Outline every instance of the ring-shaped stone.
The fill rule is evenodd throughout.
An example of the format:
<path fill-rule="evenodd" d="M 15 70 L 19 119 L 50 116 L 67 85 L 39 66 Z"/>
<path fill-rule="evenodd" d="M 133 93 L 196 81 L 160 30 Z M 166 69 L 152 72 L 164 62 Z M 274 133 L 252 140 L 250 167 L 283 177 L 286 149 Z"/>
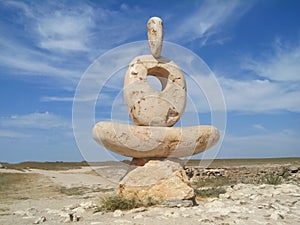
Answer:
<path fill-rule="evenodd" d="M 126 72 L 124 83 L 124 97 L 129 114 L 135 125 L 144 126 L 158 126 L 163 127 L 167 126 L 169 127 L 174 125 L 180 118 L 184 112 L 186 104 L 186 83 L 181 69 L 172 61 L 163 57 L 155 58 L 151 55 L 141 55 L 132 60 Z M 148 83 L 147 78 L 148 74 L 157 77 L 160 81 L 162 85 L 162 91 L 155 91 Z"/>

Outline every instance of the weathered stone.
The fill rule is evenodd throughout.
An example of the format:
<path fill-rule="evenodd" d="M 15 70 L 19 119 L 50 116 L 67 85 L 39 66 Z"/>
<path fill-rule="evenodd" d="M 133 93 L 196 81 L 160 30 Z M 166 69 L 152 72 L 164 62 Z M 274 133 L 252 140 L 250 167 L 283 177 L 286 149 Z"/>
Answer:
<path fill-rule="evenodd" d="M 144 200 L 150 197 L 157 200 L 192 199 L 194 198 L 194 190 L 190 185 L 187 177 L 183 169 L 180 164 L 170 161 L 153 161 L 148 162 L 145 166 L 136 168 L 127 174 L 119 184 L 119 192 L 121 197 L 132 198 L 137 198 L 141 200 Z"/>
<path fill-rule="evenodd" d="M 41 217 L 37 219 L 34 223 L 34 224 L 38 224 L 42 223 L 46 221 L 46 217 L 45 216 L 41 216 Z"/>
<path fill-rule="evenodd" d="M 193 200 L 180 200 L 176 199 L 174 200 L 170 200 L 165 202 L 165 204 L 166 206 L 171 208 L 176 207 L 180 208 L 181 207 L 190 207 L 194 205 L 194 204 Z"/>
<path fill-rule="evenodd" d="M 147 208 L 143 207 L 139 207 L 141 208 L 136 208 L 132 209 L 127 212 L 128 214 L 132 213 L 136 213 L 143 212 L 147 211 Z"/>
<path fill-rule="evenodd" d="M 137 215 L 136 215 L 132 218 L 135 219 L 142 219 L 143 217 L 143 215 L 139 214 Z"/>
<path fill-rule="evenodd" d="M 215 127 L 211 126 L 179 127 L 170 128 L 168 127 L 130 126 L 132 125 L 109 122 L 98 122 L 93 129 L 93 137 L 99 144 L 112 151 L 121 155 L 136 158 L 159 157 L 181 157 L 190 156 L 202 152 L 211 147 L 219 141 L 219 132 Z"/>
<path fill-rule="evenodd" d="M 73 209 L 72 212 L 78 214 L 76 215 L 80 215 L 84 213 L 85 213 L 85 209 L 83 207 L 80 207 Z"/>
<path fill-rule="evenodd" d="M 84 209 L 91 209 L 96 207 L 98 206 L 91 201 L 86 201 L 88 202 L 84 202 L 80 203 L 80 206 Z"/>
<path fill-rule="evenodd" d="M 180 118 L 185 110 L 186 102 L 186 83 L 181 69 L 172 61 L 166 58 L 161 57 L 157 59 L 150 55 L 141 55 L 132 60 L 127 70 L 124 82 L 124 97 L 129 113 L 129 114 L 135 125 L 148 126 L 173 126 Z M 156 91 L 148 84 L 147 77 L 149 74 L 158 78 L 162 84 L 162 91 L 160 92 Z"/>
<path fill-rule="evenodd" d="M 13 215 L 24 216 L 28 216 L 28 212 L 23 210 L 19 210 L 14 212 L 13 211 Z"/>
<path fill-rule="evenodd" d="M 82 217 L 73 212 L 71 212 L 69 213 L 68 214 L 69 217 L 68 217 L 63 221 L 67 223 L 68 222 L 78 222 L 81 218 Z"/>
<path fill-rule="evenodd" d="M 148 40 L 150 49 L 153 56 L 157 58 L 158 56 L 159 58 L 162 50 L 163 32 L 163 22 L 160 18 L 156 17 L 153 17 L 149 19 L 147 24 L 148 36 Z"/>
<path fill-rule="evenodd" d="M 297 173 L 299 170 L 300 169 L 296 166 L 291 166 L 290 169 L 291 173 Z"/>
<path fill-rule="evenodd" d="M 115 210 L 113 214 L 113 217 L 120 217 L 124 216 L 124 213 L 120 210 Z"/>
<path fill-rule="evenodd" d="M 164 216 L 169 217 L 177 218 L 181 216 L 180 215 L 178 212 L 172 211 L 168 211 L 164 213 Z"/>

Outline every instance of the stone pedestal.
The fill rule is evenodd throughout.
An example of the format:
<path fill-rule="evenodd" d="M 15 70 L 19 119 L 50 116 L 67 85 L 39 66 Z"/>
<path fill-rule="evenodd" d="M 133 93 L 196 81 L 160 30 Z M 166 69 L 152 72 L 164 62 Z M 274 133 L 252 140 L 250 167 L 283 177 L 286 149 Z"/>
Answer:
<path fill-rule="evenodd" d="M 138 167 L 127 174 L 122 180 L 119 184 L 119 192 L 121 197 L 130 198 L 136 198 L 140 200 L 146 200 L 147 198 L 151 198 L 157 200 L 181 200 L 194 199 L 195 195 L 194 191 L 190 184 L 187 176 L 183 168 L 179 163 L 167 160 L 166 161 L 154 160 L 150 160 L 143 167 Z"/>

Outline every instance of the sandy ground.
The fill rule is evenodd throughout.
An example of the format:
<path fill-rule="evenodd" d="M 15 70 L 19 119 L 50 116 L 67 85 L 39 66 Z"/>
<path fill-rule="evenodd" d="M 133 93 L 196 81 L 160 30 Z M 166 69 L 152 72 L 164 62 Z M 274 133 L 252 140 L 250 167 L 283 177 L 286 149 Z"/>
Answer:
<path fill-rule="evenodd" d="M 94 213 L 100 202 L 100 198 L 115 193 L 117 189 L 118 181 L 131 169 L 127 166 L 112 166 L 101 166 L 93 167 L 85 166 L 80 169 L 58 170 L 25 169 L 24 171 L 0 168 L 0 225 L 46 224 L 70 224 L 70 213 L 78 216 L 79 221 L 71 223 L 82 224 L 155 224 L 271 224 L 300 224 L 300 185 L 297 181 L 300 177 L 300 172 L 294 174 L 295 178 L 293 182 L 276 185 L 269 185 L 239 184 L 227 188 L 226 193 L 217 198 L 209 198 L 198 201 L 198 206 L 169 208 L 164 206 L 158 206 L 147 208 L 140 208 L 130 211 L 102 212 Z"/>

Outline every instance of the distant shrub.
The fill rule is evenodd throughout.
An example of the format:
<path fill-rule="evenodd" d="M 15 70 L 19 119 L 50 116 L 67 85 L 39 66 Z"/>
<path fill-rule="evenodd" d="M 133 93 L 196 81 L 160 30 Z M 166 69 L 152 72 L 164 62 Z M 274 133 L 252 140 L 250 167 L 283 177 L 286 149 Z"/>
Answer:
<path fill-rule="evenodd" d="M 147 207 L 155 205 L 159 203 L 159 201 L 155 200 L 154 199 L 150 197 L 148 198 L 144 201 L 139 200 L 135 198 L 122 198 L 118 196 L 120 195 L 112 195 L 114 196 L 110 196 L 102 198 L 100 202 L 100 205 L 97 211 L 114 211 L 118 209 L 123 210 L 128 210 L 140 207 Z"/>
<path fill-rule="evenodd" d="M 264 184 L 277 185 L 281 184 L 283 182 L 283 178 L 281 176 L 273 174 L 266 174 L 266 175 L 262 177 L 259 181 L 260 184 Z"/>
<path fill-rule="evenodd" d="M 196 185 L 198 188 L 201 187 L 214 187 L 227 186 L 232 184 L 235 183 L 228 178 L 229 177 L 219 176 L 215 176 L 217 177 L 212 177 L 201 179 L 200 178 L 196 184 Z"/>
<path fill-rule="evenodd" d="M 290 169 L 287 167 L 283 167 L 281 176 L 282 176 L 283 179 L 289 179 L 287 178 L 291 176 L 291 174 Z"/>
<path fill-rule="evenodd" d="M 206 198 L 209 197 L 219 197 L 220 193 L 221 194 L 227 193 L 226 192 L 225 188 L 221 187 L 211 187 L 213 188 L 205 189 L 196 189 L 195 192 L 198 197 Z"/>

